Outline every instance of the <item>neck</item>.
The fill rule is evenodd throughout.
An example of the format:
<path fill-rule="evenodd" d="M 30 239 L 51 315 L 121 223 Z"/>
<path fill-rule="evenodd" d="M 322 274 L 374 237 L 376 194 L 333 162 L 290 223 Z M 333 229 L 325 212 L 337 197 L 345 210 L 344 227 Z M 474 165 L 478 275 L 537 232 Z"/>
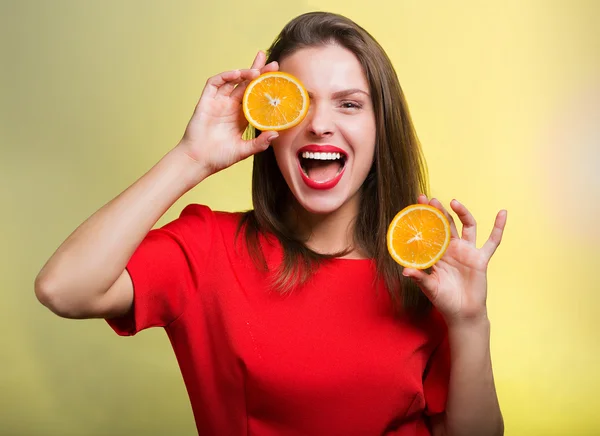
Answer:
<path fill-rule="evenodd" d="M 366 258 L 364 251 L 355 245 L 354 231 L 359 208 L 359 194 L 337 210 L 328 214 L 315 214 L 307 211 L 296 202 L 290 210 L 289 221 L 294 229 L 299 233 L 309 248 L 318 253 L 325 254 L 331 254 L 346 251 L 345 258 Z"/>

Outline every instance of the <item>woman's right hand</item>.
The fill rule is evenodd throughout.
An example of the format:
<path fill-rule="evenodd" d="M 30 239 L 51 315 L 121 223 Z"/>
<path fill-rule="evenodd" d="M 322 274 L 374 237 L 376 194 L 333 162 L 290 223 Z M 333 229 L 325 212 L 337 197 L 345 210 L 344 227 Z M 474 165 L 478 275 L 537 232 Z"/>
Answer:
<path fill-rule="evenodd" d="M 222 73 L 208 79 L 193 115 L 177 148 L 198 164 L 200 177 L 207 177 L 236 163 L 258 152 L 264 151 L 278 135 L 275 131 L 263 131 L 258 137 L 252 140 L 245 140 L 241 138 L 248 125 L 243 113 L 242 106 L 243 94 L 249 82 L 263 73 L 278 70 L 277 61 L 265 66 L 266 56 L 261 50 L 257 55 L 250 69 L 236 70 Z"/>
<path fill-rule="evenodd" d="M 242 141 L 242 135 L 248 124 L 244 117 L 241 104 L 244 92 L 249 82 L 260 74 L 279 69 L 276 61 L 265 66 L 265 53 L 259 52 L 251 69 L 224 73 L 209 79 L 181 141 L 154 166 L 124 191 L 93 214 L 66 239 L 46 263 L 35 280 L 35 292 L 38 299 L 53 312 L 67 318 L 104 318 L 122 315 L 130 311 L 134 300 L 133 284 L 126 267 L 133 253 L 160 218 L 182 195 L 206 177 L 268 147 L 268 138 L 275 132 L 264 132 L 252 141 Z"/>

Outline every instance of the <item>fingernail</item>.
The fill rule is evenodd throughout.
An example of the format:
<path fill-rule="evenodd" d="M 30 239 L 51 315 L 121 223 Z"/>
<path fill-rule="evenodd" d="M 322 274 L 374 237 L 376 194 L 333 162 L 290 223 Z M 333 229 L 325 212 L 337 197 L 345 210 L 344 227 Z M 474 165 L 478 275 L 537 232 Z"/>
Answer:
<path fill-rule="evenodd" d="M 272 134 L 267 137 L 267 141 L 270 143 L 272 140 L 276 139 L 279 135 L 278 133 L 274 133 Z"/>

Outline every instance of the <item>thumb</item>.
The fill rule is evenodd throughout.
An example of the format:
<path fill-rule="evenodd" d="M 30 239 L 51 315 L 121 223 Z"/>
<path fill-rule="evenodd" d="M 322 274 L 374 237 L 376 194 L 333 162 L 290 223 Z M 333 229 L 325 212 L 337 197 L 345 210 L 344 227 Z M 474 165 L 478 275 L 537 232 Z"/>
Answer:
<path fill-rule="evenodd" d="M 242 152 L 242 158 L 246 158 L 250 156 L 263 151 L 267 149 L 273 140 L 277 138 L 280 135 L 274 131 L 264 131 L 257 137 L 253 139 L 245 141 L 244 148 Z"/>
<path fill-rule="evenodd" d="M 432 277 L 428 274 L 422 270 L 411 268 L 404 268 L 403 273 L 402 271 L 403 276 L 408 277 L 414 281 L 419 287 L 426 296 L 433 302 L 435 299 L 437 292 L 437 281 Z"/>

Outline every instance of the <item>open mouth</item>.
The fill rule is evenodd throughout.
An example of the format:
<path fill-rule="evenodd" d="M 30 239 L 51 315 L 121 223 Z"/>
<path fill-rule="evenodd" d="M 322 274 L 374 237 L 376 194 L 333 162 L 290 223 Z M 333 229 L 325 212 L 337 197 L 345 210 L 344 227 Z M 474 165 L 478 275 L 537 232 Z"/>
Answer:
<path fill-rule="evenodd" d="M 326 151 L 324 146 L 322 151 L 300 150 L 298 154 L 298 160 L 300 169 L 304 180 L 309 187 L 320 189 L 329 189 L 336 185 L 342 177 L 348 157 L 343 151 L 337 148 L 332 148 Z"/>
<path fill-rule="evenodd" d="M 326 183 L 335 179 L 341 174 L 345 167 L 347 156 L 342 152 L 315 152 L 305 151 L 298 154 L 298 157 L 301 169 L 304 175 L 311 180 L 317 183 Z"/>

